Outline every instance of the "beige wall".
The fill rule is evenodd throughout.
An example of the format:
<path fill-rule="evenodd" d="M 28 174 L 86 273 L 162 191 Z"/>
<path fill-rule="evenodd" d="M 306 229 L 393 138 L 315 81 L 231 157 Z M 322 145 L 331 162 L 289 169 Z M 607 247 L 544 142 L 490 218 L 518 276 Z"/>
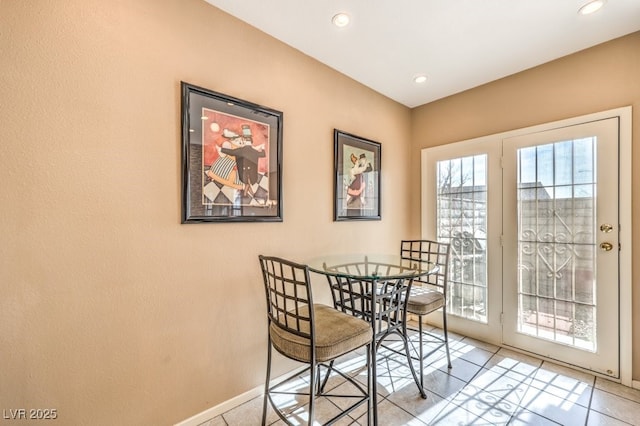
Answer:
<path fill-rule="evenodd" d="M 458 141 L 629 105 L 633 106 L 633 145 L 640 144 L 640 36 L 639 32 L 627 36 L 456 95 L 413 109 L 412 116 L 411 194 L 419 193 L 420 149 Z M 633 254 L 634 326 L 633 376 L 635 380 L 640 380 L 640 290 L 640 246 L 636 246 Z M 640 210 L 640 150 L 633 147 L 633 212 Z M 419 197 L 411 198 L 412 229 L 419 228 Z M 640 241 L 640 222 L 634 213 L 633 224 L 633 241 Z"/>
<path fill-rule="evenodd" d="M 100 2 L 93 0 L 0 0 L 0 266 L 0 408 L 57 408 L 61 424 L 168 424 L 177 422 L 262 384 L 266 344 L 263 292 L 256 257 L 260 252 L 303 260 L 315 254 L 335 250 L 394 249 L 402 236 L 419 234 L 419 152 L 421 148 L 625 105 L 634 105 L 634 127 L 640 126 L 640 32 L 604 45 L 411 111 L 335 72 L 199 0 L 148 0 Z M 180 80 L 284 111 L 284 223 L 180 225 Z M 333 127 L 383 142 L 383 201 L 381 222 L 334 223 L 332 219 Z M 639 173 L 634 173 L 634 209 L 638 209 Z M 635 354 L 635 372 L 640 371 L 640 353 Z M 640 165 L 640 151 L 634 150 L 634 165 Z M 636 291 L 636 311 L 640 306 L 640 293 Z M 640 326 L 636 327 L 636 342 L 640 341 Z"/>
<path fill-rule="evenodd" d="M 0 408 L 56 408 L 60 424 L 169 424 L 180 421 L 262 384 L 266 359 L 265 302 L 257 258 L 260 253 L 279 255 L 302 261 L 314 255 L 337 250 L 351 251 L 396 249 L 399 239 L 409 234 L 409 197 L 410 111 L 199 0 L 64 0 L 0 0 L 0 237 Z M 180 224 L 180 80 L 284 111 L 283 219 L 283 223 Z M 333 128 L 382 142 L 383 220 L 374 222 L 333 222 Z"/>

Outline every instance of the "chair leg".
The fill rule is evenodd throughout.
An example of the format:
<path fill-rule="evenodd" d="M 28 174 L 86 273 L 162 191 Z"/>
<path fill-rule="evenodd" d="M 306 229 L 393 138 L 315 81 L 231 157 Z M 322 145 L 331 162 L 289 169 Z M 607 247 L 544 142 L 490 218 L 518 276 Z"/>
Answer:
<path fill-rule="evenodd" d="M 320 381 L 321 377 L 320 370 L 320 365 L 318 365 L 318 395 L 322 395 L 322 394 L 327 383 L 330 375 L 333 369 L 334 361 L 336 360 L 331 360 L 328 366 L 326 366 L 327 370 L 326 375 L 322 381 Z"/>
<path fill-rule="evenodd" d="M 372 342 L 367 345 L 367 368 L 368 372 L 367 383 L 367 390 L 369 393 L 369 413 L 367 421 L 370 425 L 378 426 L 378 395 L 376 391 L 377 388 L 376 383 L 377 378 L 376 375 L 376 342 Z"/>
<path fill-rule="evenodd" d="M 418 316 L 418 320 L 419 324 L 418 326 L 419 330 L 419 358 L 420 380 L 420 385 L 423 390 L 424 388 L 424 369 L 423 362 L 424 364 L 423 345 L 423 327 L 422 316 Z"/>
<path fill-rule="evenodd" d="M 371 346 L 375 344 L 371 343 L 366 346 L 367 383 L 368 402 L 367 419 L 367 426 L 375 425 L 377 426 L 377 408 L 374 404 L 373 391 L 375 387 L 372 380 L 372 355 Z"/>
<path fill-rule="evenodd" d="M 309 414 L 308 425 L 310 426 L 314 424 L 314 413 L 316 393 L 316 386 L 317 386 L 316 382 L 320 377 L 316 377 L 318 369 L 318 367 L 315 363 L 315 360 L 312 360 L 312 365 L 310 369 L 309 394 Z"/>
<path fill-rule="evenodd" d="M 420 347 L 419 351 L 420 357 L 419 361 L 420 375 L 419 379 L 413 365 L 409 342 L 409 338 L 407 332 L 407 322 L 403 320 L 402 329 L 402 333 L 398 333 L 401 338 L 403 342 L 408 364 L 411 372 L 413 376 L 422 398 L 426 400 L 427 395 L 424 389 L 423 382 L 422 354 L 422 345 L 421 332 L 420 335 Z"/>
<path fill-rule="evenodd" d="M 448 333 L 447 328 L 447 324 L 446 307 L 443 307 L 443 329 L 445 346 L 448 364 L 448 369 L 451 369 L 452 367 L 449 348 Z"/>
<path fill-rule="evenodd" d="M 270 372 L 271 374 L 271 342 L 268 338 L 268 345 L 267 364 L 264 397 L 263 405 L 262 422 L 262 426 L 266 426 L 267 407 L 269 396 Z"/>

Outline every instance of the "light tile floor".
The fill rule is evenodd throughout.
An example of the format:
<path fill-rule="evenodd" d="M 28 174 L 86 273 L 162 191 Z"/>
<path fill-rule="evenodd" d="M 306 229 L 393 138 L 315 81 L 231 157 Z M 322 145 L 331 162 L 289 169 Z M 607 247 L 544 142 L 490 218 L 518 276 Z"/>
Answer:
<path fill-rule="evenodd" d="M 444 349 L 437 350 L 425 363 L 425 381 L 428 392 L 427 400 L 421 398 L 406 363 L 406 357 L 384 349 L 378 353 L 378 406 L 379 426 L 408 425 L 612 425 L 640 425 L 640 391 L 607 380 L 466 337 L 450 333 L 450 346 L 453 368 L 447 369 Z M 201 426 L 247 426 L 260 425 L 263 397 L 258 397 L 207 422 Z M 339 369 L 366 382 L 365 359 L 364 352 L 338 359 Z M 307 401 L 285 397 L 278 400 L 291 416 L 290 421 L 305 425 Z M 344 401 L 320 398 L 316 406 L 317 425 L 332 417 Z M 347 417 L 340 420 L 337 425 L 366 425 L 366 410 L 361 407 Z M 349 383 L 339 377 L 329 380 L 328 387 L 348 392 Z M 285 425 L 269 406 L 267 425 Z M 306 377 L 301 377 L 296 386 L 306 386 Z"/>

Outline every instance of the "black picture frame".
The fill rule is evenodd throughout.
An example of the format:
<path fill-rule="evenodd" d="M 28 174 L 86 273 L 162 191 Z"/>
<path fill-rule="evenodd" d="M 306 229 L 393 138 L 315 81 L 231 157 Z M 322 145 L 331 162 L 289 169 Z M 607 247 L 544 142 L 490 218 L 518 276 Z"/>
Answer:
<path fill-rule="evenodd" d="M 182 101 L 182 223 L 219 222 L 282 222 L 282 149 L 283 113 L 278 111 L 181 81 Z"/>
<path fill-rule="evenodd" d="M 381 144 L 377 142 L 336 129 L 334 131 L 334 221 L 357 220 L 381 220 Z"/>

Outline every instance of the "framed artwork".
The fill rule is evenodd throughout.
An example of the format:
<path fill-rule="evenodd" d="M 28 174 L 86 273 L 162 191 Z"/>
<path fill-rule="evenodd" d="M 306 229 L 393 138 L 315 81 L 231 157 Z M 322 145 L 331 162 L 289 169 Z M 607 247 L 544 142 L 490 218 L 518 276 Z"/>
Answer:
<path fill-rule="evenodd" d="M 367 139 L 334 129 L 335 190 L 334 203 L 334 221 L 351 220 L 381 220 L 381 186 L 380 182 L 381 162 L 381 144 Z"/>
<path fill-rule="evenodd" d="M 283 113 L 278 111 L 182 82 L 182 223 L 209 222 L 233 222 L 282 221 L 282 127 Z"/>

